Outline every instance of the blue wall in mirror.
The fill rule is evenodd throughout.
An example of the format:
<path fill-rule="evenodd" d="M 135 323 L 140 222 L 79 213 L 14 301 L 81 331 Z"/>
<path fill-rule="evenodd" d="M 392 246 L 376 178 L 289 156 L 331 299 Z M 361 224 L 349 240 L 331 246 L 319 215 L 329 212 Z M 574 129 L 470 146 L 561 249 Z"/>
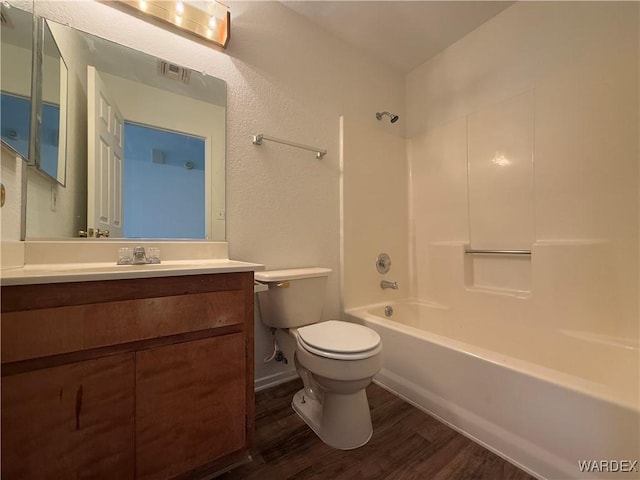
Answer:
<path fill-rule="evenodd" d="M 151 237 L 156 238 L 205 238 L 205 180 L 204 175 L 205 139 L 128 122 L 125 122 L 124 133 L 123 223 L 125 238 Z"/>
<path fill-rule="evenodd" d="M 1 128 L 1 139 L 26 159 L 28 158 L 30 123 L 30 109 L 31 103 L 30 98 L 22 97 L 9 94 L 3 92 L 1 95 L 0 106 L 1 116 L 0 120 Z"/>
<path fill-rule="evenodd" d="M 44 103 L 42 107 L 42 124 L 40 130 L 40 169 L 55 179 L 59 179 L 58 170 L 59 139 L 60 119 L 60 109 L 58 106 Z M 62 181 L 64 181 L 64 175 L 62 175 Z"/>
<path fill-rule="evenodd" d="M 31 102 L 29 98 L 14 95 L 2 92 L 0 103 L 1 116 L 0 120 L 1 126 L 1 139 L 27 160 L 29 149 L 30 117 Z M 53 178 L 57 179 L 58 169 L 59 117 L 59 106 L 44 103 L 42 109 L 42 124 L 40 130 L 40 169 Z"/>

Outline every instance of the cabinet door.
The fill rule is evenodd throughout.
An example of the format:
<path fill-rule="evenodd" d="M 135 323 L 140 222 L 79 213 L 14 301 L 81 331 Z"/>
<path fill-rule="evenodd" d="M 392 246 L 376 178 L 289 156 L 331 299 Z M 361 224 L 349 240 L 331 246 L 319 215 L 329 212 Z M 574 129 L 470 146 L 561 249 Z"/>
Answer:
<path fill-rule="evenodd" d="M 156 348 L 136 353 L 136 479 L 152 479 L 169 478 L 213 461 L 226 454 L 246 448 L 246 367 L 244 334 L 238 333 Z"/>
<path fill-rule="evenodd" d="M 133 479 L 134 427 L 134 355 L 129 353 L 18 374 L 2 378 L 2 426 L 2 479 Z"/>

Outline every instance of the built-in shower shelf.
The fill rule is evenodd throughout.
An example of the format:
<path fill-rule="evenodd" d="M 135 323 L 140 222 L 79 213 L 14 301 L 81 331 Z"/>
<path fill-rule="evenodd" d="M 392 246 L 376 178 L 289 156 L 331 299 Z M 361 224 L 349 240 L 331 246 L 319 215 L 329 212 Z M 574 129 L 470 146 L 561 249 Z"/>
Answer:
<path fill-rule="evenodd" d="M 494 251 L 465 249 L 464 269 L 465 273 L 465 286 L 468 290 L 512 296 L 523 298 L 530 295 L 532 286 L 531 254 L 529 250 L 506 250 Z"/>
<path fill-rule="evenodd" d="M 466 286 L 466 291 L 471 292 L 482 294 L 488 294 L 505 296 L 518 298 L 521 299 L 527 299 L 531 297 L 532 292 L 530 291 L 508 289 L 506 288 L 491 287 L 473 286 Z"/>

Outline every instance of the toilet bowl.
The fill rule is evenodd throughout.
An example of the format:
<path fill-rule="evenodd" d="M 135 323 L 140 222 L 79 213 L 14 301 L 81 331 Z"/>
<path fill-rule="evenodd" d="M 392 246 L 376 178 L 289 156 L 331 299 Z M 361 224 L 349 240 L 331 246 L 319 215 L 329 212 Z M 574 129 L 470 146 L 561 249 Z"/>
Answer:
<path fill-rule="evenodd" d="M 292 332 L 296 340 L 295 361 L 297 370 L 303 381 L 305 387 L 295 395 L 292 404 L 295 411 L 324 442 L 332 447 L 346 450 L 360 447 L 368 442 L 373 432 L 368 402 L 365 389 L 370 384 L 373 377 L 381 368 L 381 352 L 382 348 L 379 336 L 367 327 L 346 322 L 332 320 L 300 328 Z"/>
<path fill-rule="evenodd" d="M 273 328 L 285 328 L 296 340 L 294 360 L 297 371 L 303 382 L 304 388 L 295 394 L 292 403 L 293 409 L 326 444 L 335 448 L 347 450 L 360 447 L 368 442 L 373 432 L 368 402 L 365 389 L 381 367 L 382 344 L 377 333 L 365 326 L 337 320 L 320 321 L 327 277 L 331 270 L 315 268 L 259 272 L 255 273 L 256 280 L 269 286 L 268 290 L 257 295 L 263 323 Z"/>

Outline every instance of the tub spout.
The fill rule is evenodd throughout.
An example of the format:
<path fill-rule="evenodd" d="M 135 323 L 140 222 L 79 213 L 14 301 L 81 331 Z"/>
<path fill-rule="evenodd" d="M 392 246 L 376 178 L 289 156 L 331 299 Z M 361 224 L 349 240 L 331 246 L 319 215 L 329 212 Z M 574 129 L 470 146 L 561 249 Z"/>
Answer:
<path fill-rule="evenodd" d="M 382 280 L 380 283 L 380 287 L 383 289 L 392 289 L 396 290 L 399 288 L 397 282 L 393 282 L 385 280 Z"/>

